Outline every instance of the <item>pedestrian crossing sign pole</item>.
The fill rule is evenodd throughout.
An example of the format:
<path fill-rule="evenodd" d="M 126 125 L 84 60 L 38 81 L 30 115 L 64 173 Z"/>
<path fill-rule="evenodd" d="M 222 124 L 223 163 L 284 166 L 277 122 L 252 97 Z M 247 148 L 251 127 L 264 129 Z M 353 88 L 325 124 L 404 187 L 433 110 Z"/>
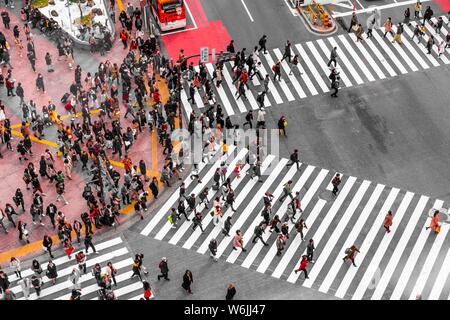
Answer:
<path fill-rule="evenodd" d="M 200 61 L 203 63 L 207 63 L 208 61 L 208 47 L 203 47 L 201 48 L 200 49 Z"/>

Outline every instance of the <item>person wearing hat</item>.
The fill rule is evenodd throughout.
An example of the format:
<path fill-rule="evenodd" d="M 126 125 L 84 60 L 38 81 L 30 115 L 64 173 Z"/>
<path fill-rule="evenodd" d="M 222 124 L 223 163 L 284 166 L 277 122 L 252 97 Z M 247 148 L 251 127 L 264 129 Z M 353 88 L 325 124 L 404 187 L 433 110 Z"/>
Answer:
<path fill-rule="evenodd" d="M 171 280 L 168 278 L 168 274 L 169 270 L 168 267 L 167 258 L 166 257 L 162 257 L 161 262 L 160 260 L 159 266 L 161 273 L 162 274 L 157 276 L 157 277 L 159 281 L 162 277 L 163 278 L 166 280 Z"/>

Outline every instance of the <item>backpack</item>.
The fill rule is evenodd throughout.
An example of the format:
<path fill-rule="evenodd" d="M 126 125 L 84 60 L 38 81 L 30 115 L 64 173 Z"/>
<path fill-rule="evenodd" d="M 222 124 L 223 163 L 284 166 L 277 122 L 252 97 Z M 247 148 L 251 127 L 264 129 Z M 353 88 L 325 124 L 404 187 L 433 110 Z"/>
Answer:
<path fill-rule="evenodd" d="M 64 182 L 65 178 L 63 174 L 60 174 L 56 176 L 56 181 L 59 182 Z"/>
<path fill-rule="evenodd" d="M 350 254 L 351 253 L 351 249 L 349 248 L 348 247 L 345 251 L 345 254 Z"/>
<path fill-rule="evenodd" d="M 277 71 L 277 65 L 273 65 L 272 67 L 272 71 L 275 72 Z"/>

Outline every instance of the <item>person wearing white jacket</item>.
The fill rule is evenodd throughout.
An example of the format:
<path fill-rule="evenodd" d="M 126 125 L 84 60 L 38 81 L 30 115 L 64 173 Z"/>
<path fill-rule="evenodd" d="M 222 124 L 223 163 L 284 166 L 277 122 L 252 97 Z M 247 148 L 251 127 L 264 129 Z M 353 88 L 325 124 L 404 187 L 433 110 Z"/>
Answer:
<path fill-rule="evenodd" d="M 18 278 L 22 279 L 21 272 L 21 264 L 20 260 L 14 257 L 11 257 L 10 263 L 10 267 L 14 272 Z"/>
<path fill-rule="evenodd" d="M 81 274 L 79 269 L 74 267 L 71 273 L 68 278 L 68 280 L 70 284 L 70 289 L 75 289 L 79 290 L 81 289 L 80 278 Z"/>
<path fill-rule="evenodd" d="M 21 287 L 25 299 L 28 300 L 30 294 L 31 282 L 30 278 L 28 277 L 26 278 L 22 278 L 18 283 Z"/>

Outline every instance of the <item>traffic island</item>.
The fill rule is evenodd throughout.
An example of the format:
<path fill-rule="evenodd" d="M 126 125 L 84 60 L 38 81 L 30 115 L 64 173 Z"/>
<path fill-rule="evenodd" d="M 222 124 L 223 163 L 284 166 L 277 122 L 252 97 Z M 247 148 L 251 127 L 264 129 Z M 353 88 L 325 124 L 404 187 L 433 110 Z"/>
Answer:
<path fill-rule="evenodd" d="M 291 0 L 291 5 L 296 8 L 302 18 L 306 23 L 305 25 L 309 28 L 311 32 L 321 34 L 329 34 L 333 33 L 337 30 L 337 26 L 336 22 L 328 12 L 323 6 L 325 4 L 329 4 L 337 1 L 332 0 L 321 0 L 317 1 L 313 0 Z"/>

